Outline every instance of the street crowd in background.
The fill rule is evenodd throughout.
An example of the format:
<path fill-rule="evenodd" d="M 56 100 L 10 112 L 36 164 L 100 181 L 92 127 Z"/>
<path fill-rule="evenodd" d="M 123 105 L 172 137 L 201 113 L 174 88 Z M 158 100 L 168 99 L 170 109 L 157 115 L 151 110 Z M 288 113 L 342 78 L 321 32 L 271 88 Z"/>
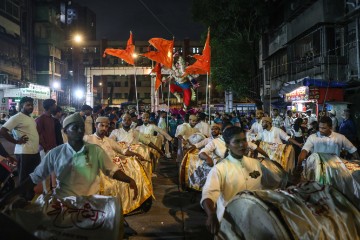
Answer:
<path fill-rule="evenodd" d="M 6 140 L 15 144 L 15 154 L 18 166 L 20 187 L 4 196 L 0 196 L 0 204 L 3 204 L 16 194 L 20 193 L 28 202 L 38 193 L 49 191 L 63 196 L 72 195 L 92 195 L 99 192 L 99 170 L 109 177 L 117 180 L 132 190 L 122 194 L 122 206 L 130 211 L 151 199 L 152 187 L 146 185 L 152 177 L 157 177 L 154 172 L 158 158 L 173 159 L 178 153 L 179 148 L 199 149 L 198 158 L 204 160 L 209 169 L 203 190 L 201 204 L 208 216 L 207 227 L 214 235 L 218 230 L 221 216 L 216 218 L 214 203 L 223 204 L 241 190 L 253 190 L 261 188 L 259 175 L 269 172 L 268 177 L 273 173 L 247 154 L 248 150 L 255 151 L 264 157 L 270 157 L 258 144 L 264 142 L 278 144 L 289 143 L 295 148 L 295 167 L 292 173 L 296 178 L 301 171 L 304 159 L 311 153 L 322 152 L 335 154 L 344 158 L 360 159 L 356 147 L 358 142 L 355 125 L 350 116 L 349 110 L 345 109 L 342 115 L 343 121 L 338 124 L 335 111 L 324 112 L 318 117 L 310 111 L 303 113 L 295 113 L 288 110 L 285 117 L 280 116 L 280 109 L 272 109 L 271 113 L 258 110 L 244 114 L 237 111 L 226 113 L 217 112 L 209 116 L 200 109 L 186 112 L 171 111 L 137 112 L 136 108 L 129 109 L 83 105 L 78 113 L 65 113 L 55 100 L 47 99 L 43 101 L 44 112 L 34 120 L 31 116 L 33 109 L 33 98 L 25 97 L 20 100 L 20 111 L 9 118 L 3 114 L 0 120 L 2 125 L 0 133 Z M 238 171 L 243 173 L 241 161 L 256 169 L 249 173 L 252 179 L 244 178 L 248 184 L 239 183 L 236 188 L 226 190 L 228 186 L 221 186 L 220 176 L 229 168 L 235 177 L 223 181 L 239 182 Z M 139 163 L 131 161 L 133 165 L 128 169 L 122 165 L 122 160 L 135 157 Z M 44 189 L 44 181 L 47 177 L 49 189 Z M 196 134 L 205 136 L 194 142 Z M 223 203 L 219 202 L 220 193 L 225 195 L 222 199 Z M 6 152 L 2 155 L 9 156 Z"/>

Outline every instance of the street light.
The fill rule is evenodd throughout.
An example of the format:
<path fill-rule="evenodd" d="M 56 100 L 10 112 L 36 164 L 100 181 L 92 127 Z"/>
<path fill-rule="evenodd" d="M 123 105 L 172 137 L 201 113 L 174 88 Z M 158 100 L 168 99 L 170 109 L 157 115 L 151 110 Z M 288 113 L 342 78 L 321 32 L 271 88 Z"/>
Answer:
<path fill-rule="evenodd" d="M 99 86 L 101 87 L 101 103 L 100 101 L 101 105 L 103 101 L 103 83 L 101 82 L 99 82 Z"/>
<path fill-rule="evenodd" d="M 83 39 L 82 35 L 78 34 L 75 34 L 74 39 L 74 40 L 76 43 L 80 43 L 84 40 Z"/>
<path fill-rule="evenodd" d="M 76 89 L 74 93 L 77 100 L 78 110 L 80 107 L 80 101 L 84 96 L 84 91 L 81 89 Z"/>

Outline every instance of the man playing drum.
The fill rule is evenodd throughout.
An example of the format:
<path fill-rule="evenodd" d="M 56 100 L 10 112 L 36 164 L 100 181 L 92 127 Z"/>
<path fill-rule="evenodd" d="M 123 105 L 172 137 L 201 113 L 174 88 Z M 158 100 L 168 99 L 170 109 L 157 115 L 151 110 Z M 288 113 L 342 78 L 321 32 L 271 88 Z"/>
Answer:
<path fill-rule="evenodd" d="M 257 160 L 246 156 L 248 149 L 245 132 L 239 127 L 233 126 L 224 131 L 223 136 L 226 146 L 229 150 L 229 155 L 224 159 L 212 168 L 208 176 L 202 192 L 201 204 L 207 215 L 207 219 L 206 224 L 209 231 L 213 234 L 217 234 L 219 227 L 219 223 L 222 219 L 225 207 L 230 200 L 239 192 L 246 190 L 254 190 L 266 188 L 264 179 L 272 179 L 276 177 Z"/>
<path fill-rule="evenodd" d="M 320 119 L 319 124 L 319 130 L 317 133 L 310 135 L 304 145 L 298 158 L 297 172 L 302 172 L 302 163 L 310 152 L 315 153 L 330 153 L 339 156 L 342 149 L 346 150 L 351 154 L 353 159 L 360 159 L 357 149 L 344 135 L 332 131 L 332 121 L 330 117 L 325 116 Z"/>
<path fill-rule="evenodd" d="M 129 183 L 130 188 L 134 190 L 134 195 L 137 196 L 137 187 L 135 181 L 123 172 L 111 161 L 103 150 L 97 145 L 84 143 L 83 139 L 85 130 L 84 121 L 78 112 L 65 118 L 63 122 L 64 131 L 68 138 L 68 143 L 60 145 L 49 151 L 43 160 L 30 175 L 23 184 L 0 200 L 0 204 L 6 204 L 11 198 L 19 193 L 23 189 L 32 189 L 35 185 L 43 180 L 53 172 L 55 173 L 57 180 L 57 185 L 55 191 L 56 195 L 61 197 L 72 196 L 89 196 L 99 193 L 100 183 L 99 174 L 101 170 L 106 175 L 123 182 Z"/>
<path fill-rule="evenodd" d="M 175 135 L 175 137 L 179 138 L 179 139 L 183 140 L 183 145 L 187 139 L 188 140 L 189 137 L 195 133 L 200 133 L 199 129 L 195 127 L 197 123 L 197 117 L 194 115 L 190 115 L 189 118 L 189 123 L 185 123 L 181 125 L 177 126 L 179 127 Z"/>

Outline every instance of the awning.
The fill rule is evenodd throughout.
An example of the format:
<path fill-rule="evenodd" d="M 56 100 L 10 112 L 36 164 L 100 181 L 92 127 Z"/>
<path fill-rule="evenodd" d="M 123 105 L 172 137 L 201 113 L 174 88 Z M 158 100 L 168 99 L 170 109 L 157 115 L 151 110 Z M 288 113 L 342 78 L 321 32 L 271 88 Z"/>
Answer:
<path fill-rule="evenodd" d="M 338 88 L 342 88 L 346 86 L 347 84 L 343 82 L 334 82 L 332 81 L 330 82 L 323 79 L 316 79 L 308 77 L 306 77 L 300 79 L 288 82 L 283 84 L 281 90 L 280 88 L 279 94 L 282 98 L 286 93 L 289 93 L 302 86 L 310 86 L 323 87 Z"/>

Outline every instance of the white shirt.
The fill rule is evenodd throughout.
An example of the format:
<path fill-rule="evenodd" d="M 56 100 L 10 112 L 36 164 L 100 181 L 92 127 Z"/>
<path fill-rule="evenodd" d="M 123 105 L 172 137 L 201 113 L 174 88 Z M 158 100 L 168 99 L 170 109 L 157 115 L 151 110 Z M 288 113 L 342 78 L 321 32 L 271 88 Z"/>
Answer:
<path fill-rule="evenodd" d="M 213 167 L 209 173 L 205 184 L 202 191 L 202 198 L 200 202 L 202 206 L 202 202 L 206 199 L 209 199 L 216 203 L 216 208 L 218 220 L 221 221 L 225 208 L 230 200 L 238 193 L 245 190 L 253 190 L 262 189 L 261 181 L 263 174 L 261 163 L 257 160 L 245 156 L 240 160 L 236 159 L 229 154 L 227 158 L 224 159 Z M 257 172 L 260 174 L 255 179 L 248 174 Z"/>
<path fill-rule="evenodd" d="M 262 133 L 257 136 L 257 139 L 265 142 L 276 143 L 282 144 L 282 141 L 280 140 L 288 141 L 289 137 L 290 138 L 282 129 L 275 127 L 272 126 L 270 130 L 269 131 L 265 129 L 264 129 Z"/>
<path fill-rule="evenodd" d="M 195 125 L 195 128 L 199 129 L 200 133 L 201 133 L 207 137 L 210 137 L 211 135 L 211 128 L 209 124 L 203 121 L 201 121 Z"/>
<path fill-rule="evenodd" d="M 309 130 L 311 127 L 311 123 L 315 121 L 317 121 L 316 115 L 315 114 L 311 114 L 308 118 L 308 126 Z"/>
<path fill-rule="evenodd" d="M 159 118 L 158 127 L 164 130 L 166 130 L 166 125 L 167 127 L 166 123 L 166 119 L 161 117 Z"/>
<path fill-rule="evenodd" d="M 106 153 L 109 157 L 110 159 L 114 159 L 112 158 L 116 157 L 117 153 L 125 154 L 127 150 L 127 148 L 123 148 L 112 139 L 109 138 L 105 136 L 104 138 L 101 138 L 95 133 L 91 135 L 85 135 L 84 137 L 84 141 L 91 144 L 95 144 L 101 147 Z"/>
<path fill-rule="evenodd" d="M 322 136 L 319 131 L 317 133 L 310 135 L 307 140 L 302 149 L 302 150 L 306 150 L 307 152 L 318 153 L 326 153 L 335 154 L 340 157 L 340 152 L 343 147 L 346 150 L 350 153 L 354 153 L 357 149 L 344 135 L 334 132 L 333 132 L 328 136 Z"/>
<path fill-rule="evenodd" d="M 260 133 L 263 131 L 262 125 L 262 121 L 259 122 L 257 121 L 253 123 L 250 130 L 248 131 L 251 133 L 259 134 Z"/>
<path fill-rule="evenodd" d="M 99 146 L 92 144 L 85 144 L 82 149 L 77 152 L 67 143 L 59 146 L 49 151 L 41 162 L 30 175 L 31 178 L 34 184 L 36 184 L 43 180 L 53 172 L 55 173 L 57 180 L 56 194 L 62 197 L 69 196 L 87 196 L 96 194 L 99 192 L 100 182 L 99 171 L 102 171 L 106 175 L 112 177 L 114 173 L 119 169 Z"/>
<path fill-rule="evenodd" d="M 114 129 L 111 133 L 109 137 L 110 138 L 118 142 L 125 142 L 129 145 L 132 144 L 136 144 L 140 142 L 146 144 L 147 146 L 150 142 L 150 140 L 148 139 L 142 134 L 138 131 L 132 128 L 131 127 L 129 131 L 126 131 L 122 128 L 118 128 L 120 129 Z"/>
<path fill-rule="evenodd" d="M 143 124 L 143 125 L 136 127 L 136 131 L 137 130 L 141 133 L 148 136 L 154 136 L 154 132 L 156 132 L 164 136 L 169 141 L 173 140 L 172 139 L 172 137 L 170 135 L 160 128 L 153 124 L 146 124 L 148 125 Z"/>
<path fill-rule="evenodd" d="M 287 115 L 284 122 L 284 126 L 286 130 L 287 135 L 288 134 L 291 135 L 292 125 L 293 127 L 294 122 L 293 118 L 288 116 Z"/>
<path fill-rule="evenodd" d="M 194 127 L 194 128 L 188 123 L 183 123 L 177 127 L 177 131 L 176 132 L 175 137 L 178 137 L 179 135 L 183 136 L 183 137 L 186 141 L 192 134 L 200 132 L 199 131 L 199 129 Z"/>
<path fill-rule="evenodd" d="M 12 132 L 15 139 L 19 140 L 22 136 L 27 135 L 29 139 L 25 144 L 16 144 L 14 152 L 16 154 L 35 154 L 39 152 L 39 135 L 37 130 L 35 121 L 32 117 L 20 112 L 13 116 L 2 126 Z"/>
<path fill-rule="evenodd" d="M 84 120 L 85 128 L 85 135 L 89 135 L 93 134 L 93 120 L 91 116 L 86 116 L 85 114 L 85 122 Z"/>

